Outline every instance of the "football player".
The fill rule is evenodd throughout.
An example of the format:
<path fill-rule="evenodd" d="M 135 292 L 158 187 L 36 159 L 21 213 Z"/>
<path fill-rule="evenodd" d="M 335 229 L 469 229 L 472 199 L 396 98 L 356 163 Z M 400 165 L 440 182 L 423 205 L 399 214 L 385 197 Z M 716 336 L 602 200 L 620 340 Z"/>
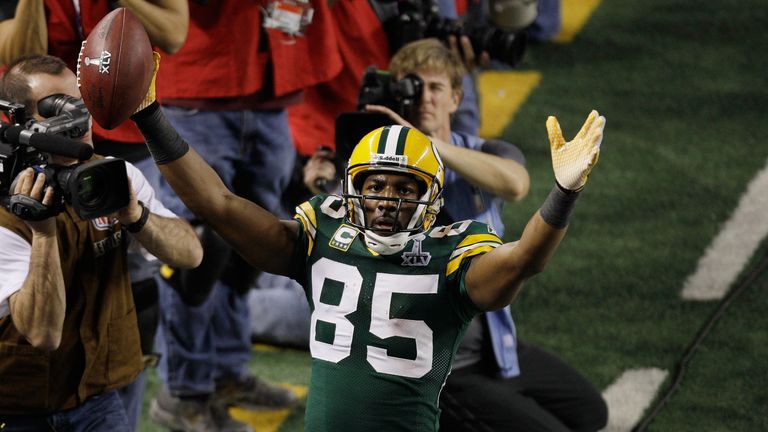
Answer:
<path fill-rule="evenodd" d="M 230 192 L 206 162 L 177 135 L 164 119 L 156 103 L 134 116 L 163 175 L 188 207 L 217 230 L 249 263 L 265 271 L 292 277 L 303 285 L 312 311 L 310 337 L 312 372 L 305 422 L 307 431 L 438 430 L 438 394 L 449 372 L 453 355 L 469 321 L 480 311 L 502 308 L 513 300 L 524 281 L 542 270 L 565 234 L 571 211 L 598 156 L 606 119 L 593 110 L 577 136 L 566 144 L 556 118 L 550 117 L 547 122 L 557 185 L 528 223 L 518 242 L 504 244 L 487 225 L 469 220 L 445 226 L 433 226 L 442 204 L 443 164 L 430 139 L 417 130 L 401 126 L 387 126 L 368 133 L 354 149 L 345 174 L 343 195 L 320 195 L 300 205 L 293 220 L 280 220 L 255 204 Z"/>

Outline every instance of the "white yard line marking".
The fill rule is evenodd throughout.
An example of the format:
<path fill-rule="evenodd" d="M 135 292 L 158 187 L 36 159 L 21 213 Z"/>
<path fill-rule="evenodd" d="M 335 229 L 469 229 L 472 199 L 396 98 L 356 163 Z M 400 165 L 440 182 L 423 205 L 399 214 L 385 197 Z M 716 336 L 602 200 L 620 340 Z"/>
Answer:
<path fill-rule="evenodd" d="M 694 273 L 685 281 L 681 294 L 682 298 L 688 300 L 716 300 L 722 298 L 746 265 L 763 239 L 768 234 L 768 170 L 768 164 L 751 181 L 734 212 L 700 259 Z"/>
<path fill-rule="evenodd" d="M 664 380 L 669 375 L 667 371 L 656 368 L 648 368 L 644 369 L 633 369 L 627 370 L 602 393 L 608 406 L 609 417 L 605 432 L 626 432 L 631 430 L 640 420 L 644 412 L 650 405 Z"/>

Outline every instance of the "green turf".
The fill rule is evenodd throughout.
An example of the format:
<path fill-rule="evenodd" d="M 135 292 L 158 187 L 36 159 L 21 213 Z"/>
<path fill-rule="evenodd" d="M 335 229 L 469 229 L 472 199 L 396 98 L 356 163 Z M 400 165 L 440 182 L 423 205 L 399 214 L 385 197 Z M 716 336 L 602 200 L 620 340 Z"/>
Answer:
<path fill-rule="evenodd" d="M 764 369 L 766 350 L 765 321 L 763 317 L 768 307 L 768 240 L 755 255 L 752 265 L 748 267 L 734 287 L 745 284 L 747 288 L 737 290 L 738 295 L 731 300 L 726 310 L 715 323 L 709 333 L 702 341 L 683 374 L 681 384 L 667 404 L 650 426 L 649 430 L 656 431 L 676 430 L 681 431 L 768 431 L 768 376 Z M 745 283 L 754 272 L 756 278 L 750 283 Z"/>
<path fill-rule="evenodd" d="M 529 284 L 514 307 L 522 338 L 538 342 L 565 357 L 604 389 L 627 368 L 654 367 L 671 370 L 701 325 L 716 307 L 715 303 L 688 303 L 678 297 L 684 278 L 692 272 L 700 255 L 734 208 L 748 181 L 765 165 L 768 148 L 764 142 L 768 95 L 768 57 L 756 53 L 768 47 L 768 38 L 763 30 L 768 14 L 765 2 L 605 1 L 573 44 L 565 46 L 533 46 L 523 67 L 543 71 L 543 81 L 506 130 L 505 138 L 522 146 L 528 157 L 532 181 L 531 195 L 522 204 L 506 208 L 508 226 L 517 227 L 508 237 L 514 237 L 551 187 L 552 179 L 544 123 L 547 114 L 558 115 L 568 138 L 576 132 L 590 108 L 595 107 L 608 118 L 601 159 L 576 210 L 574 222 L 564 244 L 548 269 Z M 757 396 L 708 390 L 691 399 L 710 412 L 699 428 L 688 427 L 691 406 L 673 403 L 663 412 L 674 420 L 655 430 L 765 430 L 744 418 L 748 415 L 766 417 L 766 402 L 721 414 L 722 398 L 734 401 L 729 408 L 757 400 Z M 745 379 L 737 361 L 744 354 L 736 349 L 701 362 L 696 370 L 717 382 L 733 374 Z M 753 363 L 767 354 L 764 331 L 751 334 L 762 342 L 750 347 Z M 747 318 L 759 329 L 768 323 L 763 314 L 755 313 Z M 734 421 L 740 414 L 743 427 L 734 427 Z M 744 386 L 742 391 L 758 390 L 761 386 Z"/>
<path fill-rule="evenodd" d="M 693 271 L 700 256 L 735 207 L 749 180 L 767 163 L 768 107 L 768 7 L 764 0 L 716 1 L 680 0 L 604 0 L 572 45 L 531 45 L 520 69 L 541 71 L 544 78 L 504 132 L 504 138 L 520 146 L 526 154 L 533 187 L 528 198 L 506 208 L 507 239 L 514 239 L 551 189 L 553 178 L 544 123 L 548 115 L 557 115 L 568 139 L 574 135 L 592 107 L 608 117 L 601 159 L 579 203 L 566 241 L 546 271 L 529 282 L 513 307 L 521 338 L 541 345 L 559 354 L 587 375 L 600 389 L 609 386 L 625 369 L 655 367 L 671 371 L 700 328 L 717 307 L 717 302 L 683 302 L 679 295 L 684 279 Z M 768 431 L 767 319 L 768 277 L 764 276 L 730 309 L 694 358 L 682 386 L 650 428 L 661 431 Z M 270 381 L 307 384 L 309 374 L 307 353 L 291 351 L 255 355 L 251 366 Z M 302 419 L 300 406 L 280 431 L 301 431 Z M 141 430 L 155 431 L 145 417 Z M 766 256 L 765 244 L 757 255 Z"/>

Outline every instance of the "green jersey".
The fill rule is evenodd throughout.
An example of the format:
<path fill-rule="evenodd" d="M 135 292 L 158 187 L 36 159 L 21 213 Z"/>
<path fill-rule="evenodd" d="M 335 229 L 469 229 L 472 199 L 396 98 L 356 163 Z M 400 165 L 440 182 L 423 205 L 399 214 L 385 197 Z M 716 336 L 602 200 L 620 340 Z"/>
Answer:
<path fill-rule="evenodd" d="M 307 431 L 436 431 L 439 418 L 438 397 L 449 371 L 457 347 L 470 321 L 478 311 L 469 298 L 464 287 L 464 277 L 472 257 L 485 253 L 502 243 L 486 224 L 468 221 L 433 228 L 411 239 L 402 251 L 388 256 L 378 254 L 367 247 L 360 230 L 344 222 L 345 209 L 341 197 L 331 195 L 315 197 L 299 206 L 295 217 L 302 225 L 297 243 L 295 278 L 304 286 L 311 310 L 310 349 L 312 357 L 312 374 L 305 419 Z"/>

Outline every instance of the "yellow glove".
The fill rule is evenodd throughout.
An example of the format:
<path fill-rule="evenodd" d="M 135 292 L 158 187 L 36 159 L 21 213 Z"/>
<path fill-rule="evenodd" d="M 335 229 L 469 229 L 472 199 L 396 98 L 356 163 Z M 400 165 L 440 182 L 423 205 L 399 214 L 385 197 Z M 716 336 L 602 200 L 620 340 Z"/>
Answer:
<path fill-rule="evenodd" d="M 583 188 L 592 169 L 596 164 L 599 156 L 599 152 L 606 120 L 603 116 L 600 116 L 596 110 L 592 110 L 584 124 L 574 139 L 566 143 L 563 137 L 562 131 L 556 118 L 552 116 L 548 117 L 546 125 L 551 146 L 552 162 L 557 183 L 563 188 L 572 191 L 579 191 Z"/>
<path fill-rule="evenodd" d="M 160 59 L 161 58 L 159 52 L 153 51 L 154 68 L 151 82 L 149 88 L 145 97 L 133 114 L 137 113 L 153 103 L 156 99 L 156 91 L 155 86 L 157 73 L 159 69 Z"/>

